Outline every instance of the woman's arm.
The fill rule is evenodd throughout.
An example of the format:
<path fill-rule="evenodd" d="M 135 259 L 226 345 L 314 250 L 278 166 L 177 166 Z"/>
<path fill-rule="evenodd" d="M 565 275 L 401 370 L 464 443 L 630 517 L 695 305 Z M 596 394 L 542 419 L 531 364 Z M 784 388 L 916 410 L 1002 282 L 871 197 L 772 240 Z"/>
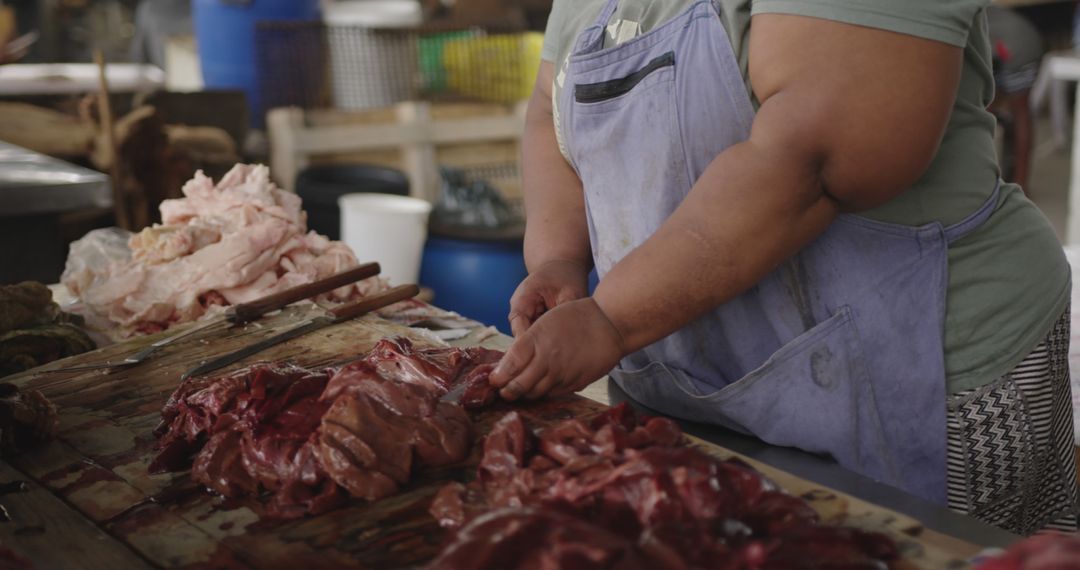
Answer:
<path fill-rule="evenodd" d="M 742 293 L 821 234 L 840 211 L 858 211 L 875 207 L 900 194 L 923 174 L 934 157 L 954 103 L 962 65 L 962 50 L 946 44 L 886 31 L 818 19 L 784 15 L 761 15 L 753 17 L 750 44 L 750 80 L 761 105 L 748 140 L 721 153 L 706 170 L 679 208 L 653 236 L 614 267 L 596 291 L 595 300 L 620 332 L 624 350 L 634 351 L 674 331 L 697 316 Z"/>
<path fill-rule="evenodd" d="M 658 231 L 610 270 L 592 298 L 568 303 L 548 313 L 514 343 L 491 380 L 508 397 L 574 390 L 600 376 L 625 355 L 670 334 L 703 313 L 742 293 L 821 234 L 840 211 L 857 211 L 877 206 L 900 194 L 924 173 L 936 152 L 954 102 L 962 65 L 961 48 L 906 35 L 815 18 L 783 15 L 760 15 L 753 17 L 749 56 L 752 87 L 761 105 L 748 140 L 722 151 L 696 182 L 686 199 Z"/>
<path fill-rule="evenodd" d="M 561 154 L 555 134 L 551 96 L 553 63 L 543 61 L 541 65 L 526 116 L 526 125 L 523 140 L 523 183 L 527 220 L 525 243 L 525 261 L 530 274 L 517 289 L 511 301 L 508 319 L 515 337 L 522 334 L 545 312 L 567 302 L 587 296 L 587 275 L 592 263 L 587 226 L 582 185 L 575 172 Z"/>
<path fill-rule="evenodd" d="M 525 243 L 525 260 L 530 272 L 553 260 L 571 261 L 591 267 L 591 254 L 586 219 L 582 184 L 576 173 L 560 152 L 554 128 L 552 101 L 553 63 L 542 61 L 533 92 L 528 105 L 523 143 L 523 188 L 527 220 Z"/>

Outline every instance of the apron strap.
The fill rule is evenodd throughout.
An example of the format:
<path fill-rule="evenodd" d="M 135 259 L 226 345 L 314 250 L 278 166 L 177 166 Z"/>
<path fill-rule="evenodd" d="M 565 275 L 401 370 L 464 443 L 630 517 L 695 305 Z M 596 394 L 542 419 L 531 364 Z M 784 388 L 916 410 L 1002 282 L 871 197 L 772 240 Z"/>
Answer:
<path fill-rule="evenodd" d="M 619 4 L 619 0 L 608 0 L 603 8 L 600 12 L 595 22 L 583 32 L 575 49 L 575 53 L 584 53 L 598 50 L 603 44 L 603 34 L 605 33 L 606 25 L 614 14 Z"/>
<path fill-rule="evenodd" d="M 1000 197 L 1001 179 L 999 178 L 996 183 L 995 188 L 991 195 L 981 207 L 966 218 L 948 227 L 944 228 L 944 235 L 948 244 L 951 244 L 967 235 L 978 228 L 989 219 L 997 207 Z"/>

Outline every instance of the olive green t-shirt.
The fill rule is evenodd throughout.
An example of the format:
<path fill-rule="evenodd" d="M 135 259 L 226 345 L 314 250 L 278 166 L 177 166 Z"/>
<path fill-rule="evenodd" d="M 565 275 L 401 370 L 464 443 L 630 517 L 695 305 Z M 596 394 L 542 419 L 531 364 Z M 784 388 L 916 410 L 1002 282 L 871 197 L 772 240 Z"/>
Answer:
<path fill-rule="evenodd" d="M 940 147 L 928 170 L 909 190 L 877 209 L 860 213 L 872 219 L 913 226 L 937 221 L 946 225 L 960 221 L 978 209 L 992 194 L 999 174 L 994 143 L 995 118 L 985 109 L 993 98 L 994 84 L 984 0 L 720 0 L 721 18 L 746 79 L 752 14 L 779 13 L 807 16 L 877 28 L 947 43 L 964 49 L 963 69 L 955 103 Z M 1070 272 L 1061 247 L 1047 220 L 1015 184 L 1003 184 L 996 210 L 985 225 L 950 246 L 944 348 L 948 388 L 951 393 L 985 385 L 1007 373 L 1040 343 L 1067 306 L 1070 288 Z M 580 33 L 595 20 L 605 0 L 555 0 L 545 38 L 543 59 L 556 65 L 555 91 L 561 90 L 564 64 Z M 696 0 L 623 0 L 607 25 L 606 44 L 616 45 L 647 31 L 688 9 Z"/>

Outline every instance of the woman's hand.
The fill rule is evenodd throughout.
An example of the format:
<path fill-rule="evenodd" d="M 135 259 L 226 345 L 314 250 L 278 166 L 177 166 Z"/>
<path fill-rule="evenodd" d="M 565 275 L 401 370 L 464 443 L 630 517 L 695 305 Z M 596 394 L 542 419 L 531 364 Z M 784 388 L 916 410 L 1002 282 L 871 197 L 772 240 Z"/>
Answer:
<path fill-rule="evenodd" d="M 511 310 L 508 317 L 514 337 L 519 337 L 533 325 L 543 314 L 565 303 L 586 297 L 587 293 L 588 267 L 584 263 L 568 260 L 553 260 L 545 263 L 533 272 L 519 285 L 510 301 Z"/>
<path fill-rule="evenodd" d="M 507 400 L 515 400 L 522 397 L 534 399 L 549 395 L 561 395 L 579 390 L 608 373 L 624 355 L 621 335 L 592 298 L 589 297 L 561 303 L 539 318 L 515 340 L 490 377 L 491 384 L 501 388 L 500 395 Z"/>

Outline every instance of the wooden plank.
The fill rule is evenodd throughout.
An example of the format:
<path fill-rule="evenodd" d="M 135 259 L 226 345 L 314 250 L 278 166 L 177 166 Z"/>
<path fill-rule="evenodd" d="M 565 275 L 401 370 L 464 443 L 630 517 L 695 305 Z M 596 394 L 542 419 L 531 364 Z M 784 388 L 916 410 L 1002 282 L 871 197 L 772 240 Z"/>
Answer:
<path fill-rule="evenodd" d="M 91 152 L 94 146 L 95 129 L 93 125 L 73 116 L 49 109 L 24 103 L 12 102 L 0 102 L 0 139 L 51 156 L 84 158 Z"/>
<path fill-rule="evenodd" d="M 123 371 L 52 375 L 36 370 L 9 378 L 17 385 L 41 390 L 61 408 L 60 441 L 18 458 L 16 466 L 28 477 L 134 550 L 154 565 L 168 567 L 279 567 L 284 566 L 386 568 L 420 563 L 436 554 L 444 534 L 426 511 L 435 492 L 447 481 L 470 479 L 479 459 L 480 447 L 463 463 L 420 472 L 400 494 L 372 504 L 356 500 L 335 511 L 294 521 L 259 520 L 254 501 L 224 501 L 205 492 L 184 473 L 150 476 L 145 469 L 153 455 L 153 431 L 165 400 L 176 386 L 181 371 L 203 359 L 213 357 L 292 326 L 312 314 L 311 308 L 293 307 L 245 327 L 212 329 L 166 348 L 148 363 Z M 914 521 L 760 464 L 759 469 L 792 492 L 806 495 L 827 520 L 886 532 L 897 540 L 913 565 L 928 568 L 964 568 L 963 557 L 976 550 L 974 546 L 947 540 L 918 529 Z M 229 368 L 244 366 L 256 360 L 288 360 L 310 367 L 361 356 L 382 337 L 402 335 L 427 343 L 422 333 L 371 316 L 321 330 L 278 346 Z M 586 417 L 605 409 L 603 404 L 577 396 L 516 405 L 500 404 L 475 416 L 476 434 L 483 435 L 508 409 L 520 410 L 537 427 L 573 417 Z M 121 357 L 155 340 L 150 336 L 48 365 L 51 369 Z M 481 344 L 505 349 L 510 338 L 488 335 Z M 731 452 L 703 443 L 708 452 L 729 457 Z M 480 343 L 479 331 L 460 342 L 465 346 Z M 607 399 L 596 384 L 588 392 L 597 399 Z"/>
<path fill-rule="evenodd" d="M 0 543 L 34 562 L 38 568 L 94 568 L 135 569 L 152 567 L 125 544 L 108 535 L 87 518 L 52 494 L 48 490 L 8 464 L 0 460 Z"/>
<path fill-rule="evenodd" d="M 515 139 L 521 136 L 524 126 L 514 117 L 497 117 L 442 120 L 429 120 L 420 115 L 398 125 L 342 126 L 300 130 L 296 134 L 298 152 L 311 154 L 350 151 L 372 150 L 411 145 L 421 143 L 447 144 L 452 143 L 467 143 L 506 139 Z"/>

